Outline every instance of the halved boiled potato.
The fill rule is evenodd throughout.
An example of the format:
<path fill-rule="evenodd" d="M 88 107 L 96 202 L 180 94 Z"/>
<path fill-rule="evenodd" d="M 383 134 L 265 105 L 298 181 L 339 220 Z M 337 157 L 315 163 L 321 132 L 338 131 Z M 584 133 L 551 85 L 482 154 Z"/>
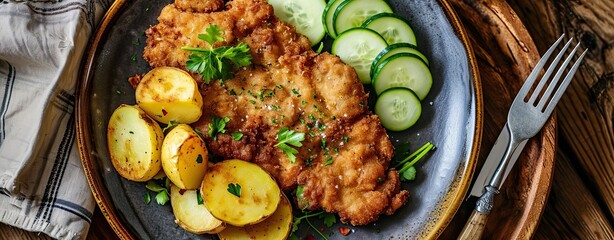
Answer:
<path fill-rule="evenodd" d="M 264 220 L 275 212 L 280 201 L 281 190 L 273 178 L 265 171 L 257 165 L 249 162 L 235 159 L 220 162 L 215 164 L 209 168 L 202 183 L 201 190 L 205 203 L 213 216 L 229 224 L 240 227 L 247 225 L 255 224 Z M 231 188 L 231 184 L 233 186 L 240 187 L 240 195 L 237 196 L 230 192 L 237 193 L 236 189 Z"/>
<path fill-rule="evenodd" d="M 162 145 L 161 152 L 162 167 L 167 176 L 173 184 L 177 185 L 180 189 L 196 189 L 200 187 L 204 176 L 207 170 L 208 156 L 208 152 L 204 142 L 201 138 L 189 125 L 183 124 L 178 124 L 165 137 Z"/>
<path fill-rule="evenodd" d="M 134 181 L 142 182 L 150 180 L 161 170 L 160 151 L 163 139 L 163 132 L 159 125 L 142 110 L 139 107 L 121 104 L 113 113 L 109 121 L 107 131 L 107 143 L 112 164 L 120 175 L 125 178 Z"/>
<path fill-rule="evenodd" d="M 196 190 L 183 190 L 171 183 L 171 204 L 175 218 L 175 222 L 182 228 L 190 232 L 197 234 L 206 234 L 204 233 L 213 234 L 218 233 L 225 228 L 225 224 L 211 215 L 211 214 L 204 204 L 199 205 L 198 203 Z"/>
<path fill-rule="evenodd" d="M 257 224 L 242 227 L 228 226 L 222 231 L 218 233 L 218 237 L 222 240 L 232 240 L 255 239 L 270 239 L 268 240 L 286 239 L 290 232 L 293 222 L 292 206 L 286 197 L 282 192 L 281 200 L 275 212 L 265 220 Z"/>
<path fill-rule="evenodd" d="M 172 120 L 177 122 L 189 124 L 197 121 L 201 117 L 203 101 L 196 82 L 189 73 L 177 68 L 167 67 L 159 67 L 150 71 L 142 78 L 137 87 L 135 94 L 137 104 L 154 119 L 162 123 L 168 124 Z"/>

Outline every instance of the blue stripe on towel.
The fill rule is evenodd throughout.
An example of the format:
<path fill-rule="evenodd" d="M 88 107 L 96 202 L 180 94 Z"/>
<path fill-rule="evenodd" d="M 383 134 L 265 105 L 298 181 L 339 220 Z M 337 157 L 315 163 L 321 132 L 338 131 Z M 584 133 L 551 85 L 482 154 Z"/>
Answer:
<path fill-rule="evenodd" d="M 54 207 L 59 208 L 74 214 L 80 217 L 89 223 L 91 223 L 91 220 L 93 213 L 92 213 L 83 207 L 75 203 L 71 202 L 61 199 L 57 198 Z"/>
<path fill-rule="evenodd" d="M 16 72 L 14 66 L 7 62 L 9 70 L 7 77 L 5 90 L 1 106 L 0 107 L 0 144 L 1 146 L 6 136 L 5 125 L 5 119 L 9 104 L 11 99 L 13 87 L 14 85 Z"/>
<path fill-rule="evenodd" d="M 45 221 L 49 221 L 53 209 L 52 208 L 55 204 L 59 188 L 61 184 L 71 150 L 75 140 L 74 114 L 72 114 L 65 128 L 65 132 L 59 147 L 55 161 L 48 181 L 45 190 L 42 200 L 41 206 L 38 211 L 36 217 L 37 219 L 41 219 Z"/>

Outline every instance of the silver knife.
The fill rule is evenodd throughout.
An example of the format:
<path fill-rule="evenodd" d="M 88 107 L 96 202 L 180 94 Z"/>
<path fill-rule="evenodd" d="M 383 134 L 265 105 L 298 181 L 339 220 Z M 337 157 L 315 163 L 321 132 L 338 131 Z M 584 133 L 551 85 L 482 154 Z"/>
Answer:
<path fill-rule="evenodd" d="M 480 197 L 485 190 L 484 186 L 488 185 L 488 183 L 495 171 L 505 152 L 505 150 L 510 140 L 509 137 L 509 133 L 506 127 L 503 128 L 489 154 L 484 164 L 481 169 L 479 174 L 475 181 L 468 197 L 473 196 Z M 527 140 L 521 142 L 512 155 L 510 161 L 510 166 L 514 166 L 514 165 L 523 149 L 526 144 Z M 507 179 L 507 177 L 512 168 L 511 167 L 506 169 L 504 174 L 503 179 Z"/>

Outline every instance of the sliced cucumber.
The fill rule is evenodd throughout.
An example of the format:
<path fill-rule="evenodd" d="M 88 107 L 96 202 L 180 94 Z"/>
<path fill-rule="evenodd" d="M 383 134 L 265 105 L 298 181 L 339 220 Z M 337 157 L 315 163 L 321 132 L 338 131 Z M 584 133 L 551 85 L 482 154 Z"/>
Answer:
<path fill-rule="evenodd" d="M 338 35 L 349 29 L 361 26 L 366 19 L 376 14 L 385 12 L 392 13 L 392 10 L 386 2 L 382 0 L 344 0 L 335 9 L 332 20 L 335 33 Z"/>
<path fill-rule="evenodd" d="M 396 87 L 403 87 L 411 89 L 418 96 L 420 100 L 424 99 L 430 90 L 432 85 L 432 76 L 428 67 L 417 55 L 409 53 L 398 53 L 381 62 L 376 69 L 372 81 L 376 94 L 380 95 L 383 92 L 388 89 Z"/>
<path fill-rule="evenodd" d="M 322 0 L 312 0 L 308 1 L 300 0 L 268 0 L 268 3 L 272 5 L 276 16 L 283 21 L 292 24 L 298 32 L 308 37 L 312 46 L 314 46 L 322 40 L 325 34 L 324 26 L 318 21 L 322 15 L 327 3 Z"/>
<path fill-rule="evenodd" d="M 326 6 L 322 15 L 322 22 L 324 27 L 327 34 L 333 38 L 337 37 L 336 31 L 335 33 L 333 23 L 333 18 L 335 10 L 339 4 L 343 2 L 345 0 L 329 0 L 329 1 Z"/>
<path fill-rule="evenodd" d="M 365 21 L 361 26 L 372 29 L 379 33 L 386 40 L 388 44 L 392 44 L 404 42 L 412 44 L 417 46 L 416 38 L 413 30 L 407 22 L 401 17 L 393 13 L 388 13 L 384 12 L 372 16 L 365 20 Z"/>
<path fill-rule="evenodd" d="M 381 50 L 387 47 L 386 41 L 376 32 L 370 29 L 362 28 L 354 28 L 344 32 L 333 41 L 331 52 L 340 57 L 342 61 L 351 66 L 355 69 L 362 83 L 367 84 L 371 84 L 370 71 L 370 67 L 374 59 Z"/>
<path fill-rule="evenodd" d="M 397 43 L 395 44 L 389 45 L 386 49 L 382 50 L 375 58 L 371 67 L 371 78 L 374 75 L 376 67 L 384 60 L 395 54 L 400 53 L 410 53 L 414 54 L 418 56 L 428 65 L 429 65 L 428 59 L 418 50 L 416 46 L 408 43 Z"/>
<path fill-rule="evenodd" d="M 374 109 L 376 114 L 380 119 L 383 126 L 387 129 L 393 131 L 402 131 L 407 129 L 415 124 L 421 115 L 421 105 L 420 101 L 414 92 L 409 89 L 400 87 L 402 88 L 392 88 L 385 91 L 378 97 Z"/>

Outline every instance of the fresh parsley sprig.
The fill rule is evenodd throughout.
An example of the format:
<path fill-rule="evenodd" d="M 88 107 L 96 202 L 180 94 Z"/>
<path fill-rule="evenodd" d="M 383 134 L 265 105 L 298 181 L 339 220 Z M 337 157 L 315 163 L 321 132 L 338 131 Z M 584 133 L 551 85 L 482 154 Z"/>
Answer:
<path fill-rule="evenodd" d="M 156 180 L 149 180 L 146 184 L 146 188 L 151 191 L 156 192 L 155 198 L 156 202 L 160 205 L 165 205 L 170 199 L 170 195 L 168 189 L 165 187 L 159 186 L 161 185 L 156 182 Z M 150 201 L 150 196 L 148 192 L 145 197 L 145 201 L 148 205 Z"/>
<path fill-rule="evenodd" d="M 198 38 L 210 44 L 210 49 L 185 46 L 180 49 L 190 51 L 192 52 L 186 63 L 186 68 L 190 71 L 195 72 L 202 76 L 205 83 L 209 83 L 210 81 L 215 79 L 226 80 L 233 77 L 233 66 L 241 67 L 251 65 L 252 56 L 250 54 L 250 50 L 248 45 L 244 43 L 240 43 L 236 46 L 224 46 L 213 48 L 214 43 L 224 41 L 223 36 L 222 38 L 223 32 L 217 25 L 211 25 L 206 30 L 206 34 L 199 34 Z"/>
<path fill-rule="evenodd" d="M 336 223 L 336 217 L 334 214 L 325 212 L 323 211 L 319 211 L 321 212 L 310 213 L 306 213 L 305 215 L 298 217 L 294 217 L 291 231 L 291 235 L 290 239 L 299 239 L 293 234 L 297 231 L 302 220 L 305 220 L 310 227 L 323 239 L 328 240 L 328 238 L 309 221 L 309 218 L 318 216 L 318 218 L 323 219 L 323 223 L 328 227 L 330 227 Z"/>
<path fill-rule="evenodd" d="M 278 131 L 277 138 L 278 142 L 275 146 L 280 148 L 289 158 L 291 163 L 295 163 L 296 157 L 294 154 L 298 153 L 298 150 L 297 150 L 291 146 L 298 147 L 302 147 L 302 141 L 306 138 L 304 133 L 289 130 L 286 126 Z"/>
<path fill-rule="evenodd" d="M 212 122 L 208 124 L 208 133 L 209 137 L 212 137 L 214 141 L 217 140 L 217 134 L 220 133 L 226 133 L 226 128 L 225 130 L 226 123 L 230 122 L 230 118 L 226 117 L 220 118 L 215 116 L 211 116 Z"/>
<path fill-rule="evenodd" d="M 409 155 L 403 154 L 404 158 L 403 159 L 399 159 L 395 166 L 398 170 L 400 177 L 401 181 L 413 181 L 416 176 L 416 170 L 414 166 L 417 162 L 425 156 L 430 151 L 435 149 L 435 147 L 432 143 L 428 142 L 417 150 Z M 410 149 L 406 146 L 402 146 L 398 147 L 401 148 L 406 149 L 405 152 Z"/>

